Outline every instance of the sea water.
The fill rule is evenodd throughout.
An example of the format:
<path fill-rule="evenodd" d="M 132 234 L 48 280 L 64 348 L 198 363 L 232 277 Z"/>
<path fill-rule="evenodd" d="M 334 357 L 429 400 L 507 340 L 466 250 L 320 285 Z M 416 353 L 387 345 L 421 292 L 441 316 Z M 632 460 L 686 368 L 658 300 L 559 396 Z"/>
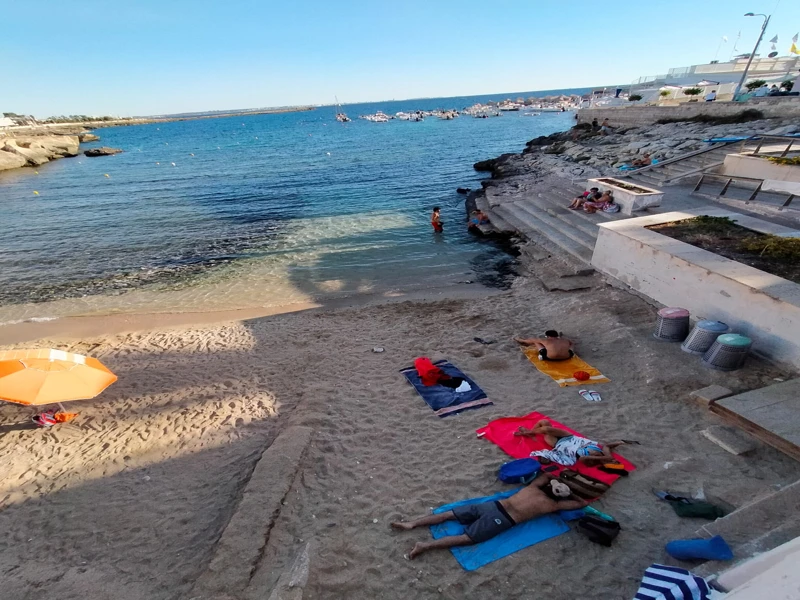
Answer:
<path fill-rule="evenodd" d="M 543 113 L 535 117 L 507 111 L 500 118 L 476 119 L 465 115 L 453 120 L 370 122 L 356 118 L 369 113 L 457 108 L 508 96 L 500 95 L 351 105 L 343 107 L 354 121 L 338 124 L 332 106 L 301 112 L 178 121 L 98 130 L 101 141 L 81 148 L 103 145 L 124 149 L 124 154 L 96 158 L 76 157 L 0 174 L 3 233 L 0 237 L 0 323 L 75 315 L 144 312 L 208 311 L 279 306 L 340 296 L 441 286 L 480 279 L 481 268 L 498 260 L 502 250 L 466 232 L 463 196 L 456 194 L 456 186 L 478 188 L 481 176 L 472 169 L 473 162 L 521 149 L 530 138 L 569 128 L 575 122 L 573 113 Z M 446 232 L 435 235 L 428 220 L 433 206 L 440 205 Z"/>

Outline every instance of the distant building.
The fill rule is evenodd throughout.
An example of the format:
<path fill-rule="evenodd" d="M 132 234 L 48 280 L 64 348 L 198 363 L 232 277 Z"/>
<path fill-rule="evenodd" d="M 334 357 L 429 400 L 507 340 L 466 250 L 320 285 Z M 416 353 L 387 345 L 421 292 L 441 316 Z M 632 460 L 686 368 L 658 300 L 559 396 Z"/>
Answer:
<path fill-rule="evenodd" d="M 701 99 L 713 89 L 720 100 L 730 99 L 747 65 L 748 55 L 743 55 L 728 62 L 714 62 L 670 69 L 668 73 L 641 77 L 632 82 L 631 89 L 643 96 L 645 101 L 657 100 L 662 91 L 669 91 L 668 100 L 686 101 L 690 99 L 681 92 L 685 88 L 698 87 L 702 89 Z M 773 58 L 754 58 L 747 75 L 747 81 L 764 80 L 770 85 L 774 84 L 780 86 L 783 81 L 795 79 L 800 69 L 800 56 L 786 56 Z"/>

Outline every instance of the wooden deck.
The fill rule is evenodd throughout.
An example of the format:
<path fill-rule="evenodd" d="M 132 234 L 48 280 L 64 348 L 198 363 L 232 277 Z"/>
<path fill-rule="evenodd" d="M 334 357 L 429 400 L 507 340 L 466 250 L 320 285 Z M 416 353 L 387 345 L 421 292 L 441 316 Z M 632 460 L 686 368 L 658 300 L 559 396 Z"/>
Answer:
<path fill-rule="evenodd" d="M 720 400 L 711 404 L 711 410 L 755 437 L 797 460 L 800 461 L 800 379 L 794 379 Z"/>

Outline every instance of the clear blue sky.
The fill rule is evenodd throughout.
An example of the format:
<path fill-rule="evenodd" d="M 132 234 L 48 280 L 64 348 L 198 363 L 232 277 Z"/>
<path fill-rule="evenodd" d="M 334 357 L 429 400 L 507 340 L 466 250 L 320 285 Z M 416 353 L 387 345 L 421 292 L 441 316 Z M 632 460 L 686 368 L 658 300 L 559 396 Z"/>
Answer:
<path fill-rule="evenodd" d="M 639 76 L 712 60 L 723 34 L 730 40 L 720 48 L 718 59 L 728 59 L 739 31 L 738 53 L 752 49 L 762 21 L 741 16 L 746 12 L 775 14 L 765 39 L 778 35 L 780 55 L 786 54 L 792 36 L 800 30 L 800 0 L 628 0 L 602 3 L 595 0 L 519 0 L 515 2 L 488 2 L 484 0 L 301 0 L 292 2 L 263 0 L 0 0 L 0 110 L 47 116 L 55 114 L 96 114 L 135 115 L 332 102 L 335 94 L 343 102 L 480 94 L 626 83 Z"/>

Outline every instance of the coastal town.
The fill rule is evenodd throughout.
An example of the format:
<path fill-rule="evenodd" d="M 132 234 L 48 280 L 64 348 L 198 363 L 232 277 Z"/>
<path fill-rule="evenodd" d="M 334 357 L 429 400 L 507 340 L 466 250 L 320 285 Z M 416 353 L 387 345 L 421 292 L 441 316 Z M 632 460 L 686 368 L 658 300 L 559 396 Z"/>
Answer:
<path fill-rule="evenodd" d="M 754 52 L 592 88 L 385 103 L 344 104 L 138 117 L 50 117 L 5 113 L 0 122 L 0 190 L 24 191 L 26 202 L 2 199 L 11 213 L 39 215 L 29 222 L 31 240 L 58 221 L 74 219 L 58 203 L 79 160 L 104 165 L 126 157 L 125 169 L 87 172 L 103 184 L 141 186 L 141 194 L 101 192 L 133 206 L 131 221 L 176 218 L 188 238 L 200 238 L 211 219 L 223 223 L 208 264 L 164 238 L 164 255 L 192 273 L 183 280 L 155 274 L 150 264 L 114 278 L 90 280 L 91 262 L 149 247 L 151 230 L 136 230 L 131 247 L 102 195 L 84 200 L 113 234 L 103 246 L 81 244 L 79 227 L 38 268 L 74 262 L 65 281 L 46 289 L 9 257 L 37 251 L 32 242 L 3 250 L 20 288 L 49 291 L 25 296 L 5 289 L 0 302 L 23 315 L 0 323 L 0 511 L 3 599 L 268 600 L 528 597 L 657 600 L 751 600 L 800 598 L 800 177 L 800 49 L 766 57 L 769 16 L 765 18 Z M 446 191 L 409 217 L 393 205 L 368 210 L 356 202 L 358 187 L 385 185 L 406 204 L 415 200 L 388 171 L 393 151 L 405 161 L 439 141 L 475 149 L 465 171 L 450 167 Z M 313 207 L 299 181 L 314 174 L 312 185 L 349 210 Z M 263 288 L 285 289 L 285 304 L 245 302 Z M 245 186 L 269 169 L 286 185 L 274 191 Z M 222 165 L 218 143 L 254 165 Z M 364 261 L 371 252 L 388 284 L 381 288 Z M 468 270 L 448 253 L 448 244 L 471 256 Z M 416 245 L 388 246 L 391 231 Z M 403 286 L 399 274 L 422 282 Z M 181 160 L 199 165 L 183 172 Z"/>

